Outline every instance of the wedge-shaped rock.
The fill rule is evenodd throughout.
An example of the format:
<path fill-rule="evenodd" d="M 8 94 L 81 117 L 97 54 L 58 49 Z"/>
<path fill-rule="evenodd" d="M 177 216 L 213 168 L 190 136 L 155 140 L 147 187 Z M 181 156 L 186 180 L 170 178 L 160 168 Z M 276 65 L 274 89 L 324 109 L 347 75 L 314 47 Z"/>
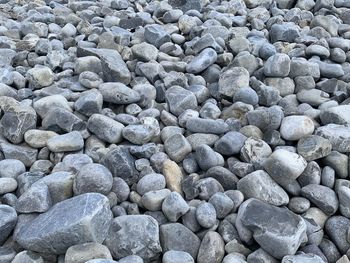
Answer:
<path fill-rule="evenodd" d="M 162 250 L 159 239 L 159 231 L 158 222 L 153 217 L 146 215 L 126 215 L 114 218 L 111 224 L 105 243 L 111 252 L 114 258 L 118 260 L 132 254 L 137 255 L 146 260 L 149 260 L 156 257 Z"/>
<path fill-rule="evenodd" d="M 315 134 L 323 137 L 327 139 L 331 142 L 332 146 L 332 150 L 344 153 L 350 152 L 350 126 L 349 124 L 345 125 L 329 124 L 328 125 L 317 128 Z"/>
<path fill-rule="evenodd" d="M 288 204 L 289 200 L 288 194 L 284 190 L 284 189 L 277 184 L 266 172 L 262 170 L 258 170 L 243 177 L 237 184 L 237 190 L 241 191 L 244 195 L 246 199 L 251 198 L 256 198 L 272 205 L 279 206 Z"/>
<path fill-rule="evenodd" d="M 105 196 L 95 193 L 87 193 L 61 202 L 56 204 L 47 212 L 40 215 L 33 220 L 24 228 L 22 228 L 16 236 L 16 240 L 23 248 L 37 252 L 52 254 L 64 254 L 69 247 L 78 244 L 93 242 L 102 243 L 106 237 L 111 222 L 112 216 L 109 206 L 109 201 Z"/>
<path fill-rule="evenodd" d="M 301 244 L 307 239 L 306 234 L 306 224 L 302 218 L 285 208 L 281 208 L 270 205 L 262 201 L 252 198 L 244 202 L 239 209 L 236 224 L 237 230 L 240 223 L 246 230 L 251 232 L 256 242 L 267 252 L 274 257 L 280 259 L 287 255 L 294 255 Z"/>
<path fill-rule="evenodd" d="M 95 56 L 99 57 L 101 61 L 104 81 L 108 81 L 110 82 L 117 81 L 121 82 L 125 84 L 129 84 L 131 80 L 131 74 L 128 68 L 118 51 L 110 49 L 85 48 L 78 47 L 77 53 L 78 57 L 91 56 Z"/>

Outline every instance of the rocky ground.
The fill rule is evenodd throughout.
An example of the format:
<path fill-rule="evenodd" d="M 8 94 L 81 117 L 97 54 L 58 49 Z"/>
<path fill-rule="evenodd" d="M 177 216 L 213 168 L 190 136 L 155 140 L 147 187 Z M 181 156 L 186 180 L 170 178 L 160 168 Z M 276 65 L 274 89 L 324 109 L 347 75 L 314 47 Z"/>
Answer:
<path fill-rule="evenodd" d="M 350 0 L 170 0 L 166 1 L 146 0 L 52 1 L 0 0 L 0 263 L 41 263 L 45 262 L 74 263 L 157 263 L 276 263 L 348 263 L 350 256 L 350 181 L 349 177 L 350 125 Z"/>

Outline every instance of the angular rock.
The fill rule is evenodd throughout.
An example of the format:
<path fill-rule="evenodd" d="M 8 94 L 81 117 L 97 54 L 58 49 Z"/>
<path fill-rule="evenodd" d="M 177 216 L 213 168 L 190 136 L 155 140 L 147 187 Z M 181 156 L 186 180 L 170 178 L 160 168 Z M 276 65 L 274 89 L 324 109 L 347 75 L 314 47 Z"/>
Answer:
<path fill-rule="evenodd" d="M 288 55 L 282 53 L 278 53 L 274 55 L 270 57 L 269 57 L 264 66 L 264 72 L 265 76 L 270 77 L 285 77 L 289 75 L 290 67 L 290 59 Z"/>
<path fill-rule="evenodd" d="M 325 157 L 331 153 L 332 147 L 330 141 L 320 136 L 316 135 L 310 135 L 303 137 L 298 141 L 297 148 L 297 152 L 307 161 L 311 161 L 319 159 Z"/>
<path fill-rule="evenodd" d="M 98 48 L 100 49 L 94 48 L 88 48 L 78 47 L 77 52 L 78 57 L 92 56 L 96 56 L 100 58 L 101 62 L 103 75 L 106 82 L 118 81 L 126 85 L 130 83 L 131 79 L 131 74 L 128 68 L 117 50 Z"/>
<path fill-rule="evenodd" d="M 102 109 L 103 99 L 103 97 L 101 93 L 97 90 L 88 90 L 90 91 L 83 92 L 77 101 L 76 101 L 74 105 L 76 110 L 81 113 L 87 116 L 90 116 L 94 114 L 100 113 Z"/>
<path fill-rule="evenodd" d="M 49 86 L 53 83 L 54 79 L 54 74 L 50 68 L 45 66 L 37 66 L 27 71 L 27 79 L 28 79 L 31 86 L 35 89 L 43 88 L 44 87 Z"/>
<path fill-rule="evenodd" d="M 159 230 L 157 221 L 150 216 L 144 215 L 126 215 L 114 218 L 109 229 L 107 238 L 104 242 L 111 252 L 113 257 L 118 260 L 131 254 L 140 256 L 145 260 L 155 259 L 162 250 L 159 239 Z"/>
<path fill-rule="evenodd" d="M 165 152 L 167 153 L 172 160 L 176 162 L 180 162 L 192 151 L 192 147 L 184 136 L 180 134 L 174 134 L 174 135 L 168 138 L 164 143 Z"/>
<path fill-rule="evenodd" d="M 238 216 L 236 222 L 236 227 L 238 228 L 237 222 L 242 224 L 248 231 L 252 231 L 253 236 L 255 240 L 264 250 L 277 259 L 281 259 L 285 256 L 295 254 L 299 247 L 306 239 L 306 225 L 301 217 L 284 208 L 279 208 L 252 198 L 244 202 L 241 206 L 238 212 Z"/>
<path fill-rule="evenodd" d="M 350 223 L 350 219 L 347 218 L 342 216 L 331 216 L 327 221 L 325 225 L 325 232 L 329 237 L 331 241 L 333 241 L 339 250 L 341 254 L 345 254 L 348 250 L 350 247 L 350 243 L 348 242 L 347 235 L 347 231 L 343 231 L 348 228 Z"/>
<path fill-rule="evenodd" d="M 333 107 L 322 110 L 320 114 L 320 118 L 322 122 L 322 124 L 326 125 L 332 123 L 341 125 L 350 124 L 350 105 L 342 105 L 334 107 Z"/>
<path fill-rule="evenodd" d="M 186 66 L 186 71 L 190 73 L 195 74 L 199 73 L 203 71 L 213 64 L 214 64 L 217 58 L 217 53 L 211 48 L 207 48 L 203 50 Z"/>
<path fill-rule="evenodd" d="M 204 144 L 202 144 L 196 148 L 195 157 L 198 164 L 201 169 L 206 171 L 212 167 L 219 166 L 223 166 L 224 164 L 224 158 L 218 153 L 213 150 L 208 145 Z"/>
<path fill-rule="evenodd" d="M 350 152 L 350 126 L 348 125 L 327 124 L 329 125 L 322 126 L 316 129 L 315 134 L 327 139 L 331 142 L 332 146 L 333 151 L 338 151 L 341 153 L 345 153 Z"/>
<path fill-rule="evenodd" d="M 109 151 L 101 160 L 101 164 L 105 166 L 110 170 L 114 177 L 119 177 L 123 179 L 127 184 L 131 185 L 136 182 L 138 178 L 138 174 L 135 165 L 135 159 L 132 157 L 127 149 L 119 147 L 116 147 Z"/>
<path fill-rule="evenodd" d="M 221 263 L 223 258 L 225 254 L 224 241 L 220 235 L 216 232 L 212 231 L 208 231 L 203 238 L 199 249 L 197 260 L 198 263 Z"/>
<path fill-rule="evenodd" d="M 37 160 L 38 150 L 27 146 L 9 144 L 9 143 L 0 142 L 0 147 L 5 157 L 5 159 L 15 159 L 22 162 L 26 167 L 29 167 Z"/>
<path fill-rule="evenodd" d="M 225 96 L 230 97 L 232 98 L 237 90 L 243 87 L 248 87 L 249 85 L 249 73 L 245 68 L 241 67 L 233 67 L 233 68 L 226 71 L 220 75 L 219 82 L 219 93 Z"/>
<path fill-rule="evenodd" d="M 186 110 L 189 109 L 196 109 L 197 105 L 197 100 L 194 94 L 191 92 L 179 86 L 174 86 L 170 88 L 165 92 L 165 97 L 170 109 L 171 113 L 176 114 L 174 115 L 178 116 Z"/>
<path fill-rule="evenodd" d="M 101 194 L 93 193 L 83 194 L 56 204 L 47 212 L 40 215 L 27 224 L 25 228 L 21 228 L 16 237 L 16 241 L 23 247 L 30 250 L 43 253 L 62 254 L 71 246 L 89 242 L 96 242 L 101 243 L 105 238 L 112 218 L 112 214 L 109 208 L 109 203 L 107 198 Z"/>
<path fill-rule="evenodd" d="M 247 137 L 238 132 L 232 131 L 231 131 L 222 136 L 220 139 L 215 142 L 215 150 L 220 153 L 224 155 L 231 155 L 239 153 L 244 144 L 244 143 L 247 138 Z"/>
<path fill-rule="evenodd" d="M 72 112 L 72 110 L 69 105 L 67 100 L 64 96 L 60 95 L 50 95 L 52 96 L 47 96 L 43 98 L 37 100 L 33 103 L 33 107 L 39 116 L 43 119 L 47 114 L 47 113 L 50 109 L 57 108 L 62 108 L 71 112 Z"/>
<path fill-rule="evenodd" d="M 113 103 L 118 104 L 129 104 L 140 101 L 140 97 L 139 93 L 131 89 L 122 83 L 118 82 L 105 82 L 107 83 L 100 84 L 98 88 L 102 95 L 104 101 Z"/>
<path fill-rule="evenodd" d="M 183 215 L 189 210 L 189 206 L 180 194 L 176 192 L 173 192 L 165 198 L 162 204 L 162 211 L 166 217 L 167 217 L 170 222 L 176 222 Z"/>
<path fill-rule="evenodd" d="M 145 33 L 144 31 L 145 40 L 149 43 L 159 48 L 162 44 L 169 42 L 170 42 L 171 38 L 170 36 L 164 28 L 160 25 L 156 24 L 151 24 L 153 25 L 149 25 L 145 26 Z"/>
<path fill-rule="evenodd" d="M 86 129 L 86 123 L 81 119 L 71 112 L 63 108 L 60 108 L 57 107 L 50 109 L 45 116 L 42 121 L 42 126 L 44 129 L 54 131 L 59 133 L 76 131 L 80 131 Z"/>
<path fill-rule="evenodd" d="M 255 198 L 265 202 L 272 205 L 279 206 L 285 205 L 289 203 L 289 199 L 288 195 L 283 188 L 278 185 L 264 170 L 259 170 L 254 172 L 247 175 L 238 181 L 237 186 L 237 190 L 241 191 L 245 197 L 247 199 L 251 198 Z"/>
<path fill-rule="evenodd" d="M 161 245 L 164 253 L 171 250 L 183 251 L 189 253 L 193 258 L 197 258 L 198 251 L 200 246 L 200 240 L 193 232 L 183 225 L 179 223 L 171 223 L 165 224 L 160 226 L 160 235 Z"/>

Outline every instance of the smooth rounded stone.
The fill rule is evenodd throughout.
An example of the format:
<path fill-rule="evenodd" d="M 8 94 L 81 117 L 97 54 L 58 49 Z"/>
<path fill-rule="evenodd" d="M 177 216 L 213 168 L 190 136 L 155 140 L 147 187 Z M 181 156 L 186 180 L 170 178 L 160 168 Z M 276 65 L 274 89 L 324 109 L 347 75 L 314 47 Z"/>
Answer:
<path fill-rule="evenodd" d="M 31 130 L 26 131 L 24 135 L 24 139 L 26 143 L 30 146 L 34 148 L 42 148 L 46 146 L 49 139 L 57 135 L 59 135 L 55 132 L 51 131 L 47 131 L 34 129 L 29 129 Z"/>
<path fill-rule="evenodd" d="M 290 68 L 290 72 L 289 77 L 293 78 L 301 76 L 311 76 L 317 80 L 320 76 L 320 69 L 318 64 L 314 62 L 306 60 L 307 59 L 301 58 L 292 58 L 291 61 Z"/>
<path fill-rule="evenodd" d="M 159 239 L 159 229 L 157 221 L 150 216 L 144 215 L 127 215 L 125 216 L 120 216 L 113 219 L 110 228 L 109 228 L 107 237 L 104 243 L 109 249 L 113 257 L 118 260 L 129 255 L 137 255 L 146 260 L 155 259 L 162 250 Z"/>
<path fill-rule="evenodd" d="M 77 131 L 72 131 L 72 132 L 62 135 L 58 135 L 51 138 L 47 140 L 47 146 L 51 152 L 65 152 L 76 151 L 81 150 L 84 146 L 84 140 L 81 134 Z"/>
<path fill-rule="evenodd" d="M 199 112 L 191 109 L 188 109 L 179 115 L 178 119 L 178 123 L 181 127 L 185 127 L 187 122 L 190 118 L 199 118 Z"/>
<path fill-rule="evenodd" d="M 91 89 L 95 89 L 99 87 L 99 85 L 103 83 L 103 81 L 101 77 L 96 73 L 91 71 L 85 71 L 79 74 L 79 82 L 83 87 Z"/>
<path fill-rule="evenodd" d="M 179 223 L 171 223 L 165 224 L 160 226 L 160 239 L 162 248 L 164 253 L 171 250 L 182 251 L 189 253 L 193 258 L 197 258 L 198 251 L 201 243 L 200 239 L 196 236 L 193 232 L 183 225 Z"/>
<path fill-rule="evenodd" d="M 111 191 L 117 195 L 118 201 L 122 202 L 127 200 L 127 197 L 128 199 L 130 193 L 130 189 L 128 185 L 122 178 L 118 177 L 114 177 Z"/>
<path fill-rule="evenodd" d="M 140 256 L 134 255 L 129 255 L 131 256 L 127 256 L 119 260 L 118 263 L 142 263 L 144 262 L 142 258 Z"/>
<path fill-rule="evenodd" d="M 325 256 L 329 263 L 330 262 L 336 262 L 341 256 L 341 255 L 338 250 L 338 249 L 334 243 L 328 239 L 324 237 L 319 245 L 319 249 L 320 248 L 322 252 Z"/>
<path fill-rule="evenodd" d="M 208 231 L 203 238 L 200 246 L 197 258 L 197 262 L 200 263 L 218 263 L 222 262 L 222 260 L 225 254 L 225 250 L 224 248 L 225 244 L 221 236 L 216 232 L 212 231 Z"/>
<path fill-rule="evenodd" d="M 299 155 L 295 153 L 282 149 L 278 149 L 273 152 L 266 160 L 263 164 L 264 168 L 268 173 L 275 181 L 283 186 L 287 185 L 291 183 L 301 175 L 307 166 L 307 162 Z"/>
<path fill-rule="evenodd" d="M 244 194 L 245 199 L 254 198 L 258 199 L 272 205 L 279 206 L 285 205 L 289 203 L 289 199 L 288 195 L 283 188 L 278 185 L 269 175 L 269 174 L 262 170 L 259 170 L 254 172 L 247 175 L 238 181 L 237 185 L 237 189 Z"/>
<path fill-rule="evenodd" d="M 210 119 L 216 119 L 220 117 L 221 113 L 221 111 L 217 105 L 211 102 L 206 102 L 202 107 L 199 113 L 199 115 L 201 118 Z"/>
<path fill-rule="evenodd" d="M 152 173 L 144 176 L 138 181 L 137 186 L 137 192 L 141 195 L 143 195 L 147 193 L 147 192 L 159 190 L 164 189 L 166 185 L 166 181 L 165 178 L 162 174 Z"/>
<path fill-rule="evenodd" d="M 258 164 L 271 155 L 272 151 L 270 147 L 267 143 L 260 139 L 255 139 L 251 137 L 247 139 L 246 138 L 244 145 L 241 149 L 241 156 L 243 161 L 248 162 L 253 164 Z"/>
<path fill-rule="evenodd" d="M 325 214 L 322 210 L 316 207 L 310 207 L 303 215 L 304 218 L 312 220 L 318 225 L 322 228 L 324 228 L 324 226 L 329 217 L 329 216 Z"/>
<path fill-rule="evenodd" d="M 186 123 L 186 129 L 194 133 L 200 133 L 215 134 L 219 135 L 225 133 L 229 130 L 229 127 L 224 121 L 220 120 L 216 120 L 197 118 L 190 118 Z"/>
<path fill-rule="evenodd" d="M 229 196 L 228 196 L 224 193 L 219 192 L 219 193 L 214 194 L 209 200 L 208 202 L 213 205 L 216 211 L 216 215 L 218 219 L 221 219 L 228 215 L 233 209 L 234 207 L 234 203 Z"/>
<path fill-rule="evenodd" d="M 289 200 L 288 207 L 292 212 L 300 214 L 304 213 L 310 208 L 310 204 L 311 205 L 309 200 L 303 197 L 293 197 Z"/>
<path fill-rule="evenodd" d="M 74 70 L 77 75 L 78 75 L 84 72 L 92 72 L 98 74 L 101 72 L 102 72 L 102 68 L 101 61 L 98 57 L 94 56 L 87 56 L 83 57 L 76 58 Z"/>
<path fill-rule="evenodd" d="M 231 254 L 227 254 L 223 259 L 222 263 L 246 263 L 247 261 L 246 262 L 246 257 L 244 255 L 237 253 L 229 253 Z"/>
<path fill-rule="evenodd" d="M 303 187 L 302 187 L 301 191 L 301 195 L 302 195 L 328 215 L 332 215 L 333 214 L 338 210 L 339 202 L 336 193 L 331 189 L 327 187 L 320 185 L 314 184 L 310 184 Z"/>
<path fill-rule="evenodd" d="M 288 55 L 282 53 L 278 53 L 268 58 L 264 65 L 264 75 L 268 77 L 285 77 L 289 75 L 290 67 L 290 59 Z"/>
<path fill-rule="evenodd" d="M 201 169 L 206 171 L 212 167 L 219 166 L 224 166 L 224 158 L 218 153 L 213 150 L 208 145 L 204 144 L 199 146 L 198 146 L 195 151 L 195 157 L 198 164 Z"/>
<path fill-rule="evenodd" d="M 186 138 L 181 134 L 175 134 L 170 137 L 164 142 L 164 147 L 165 151 L 173 161 L 177 162 L 177 163 L 182 161 L 192 150 L 192 148 L 190 144 Z"/>
<path fill-rule="evenodd" d="M 45 66 L 37 66 L 33 68 L 32 68 L 27 71 L 26 78 L 28 79 L 30 86 L 34 89 L 38 89 L 49 86 L 54 82 L 54 74 L 50 68 Z"/>
<path fill-rule="evenodd" d="M 171 37 L 170 36 L 164 28 L 163 26 L 156 24 L 151 24 L 153 25 L 149 25 L 145 26 L 145 30 L 144 35 L 146 41 L 151 44 L 157 47 L 158 48 L 163 44 L 169 42 L 170 42 Z"/>
<path fill-rule="evenodd" d="M 77 111 L 87 116 L 90 116 L 94 114 L 100 113 L 102 110 L 103 99 L 102 95 L 98 90 L 94 89 L 81 93 L 81 94 L 77 101 L 75 102 L 74 106 Z"/>
<path fill-rule="evenodd" d="M 162 209 L 162 204 L 164 200 L 171 192 L 169 189 L 160 189 L 162 190 L 149 191 L 142 196 L 142 204 L 147 210 L 152 211 L 158 211 Z"/>
<path fill-rule="evenodd" d="M 295 41 L 296 38 L 300 36 L 299 27 L 293 23 L 291 22 L 284 22 L 286 23 L 277 24 L 273 24 L 271 28 L 269 33 L 270 33 L 271 42 L 274 43 L 278 41 L 282 41 L 291 43 Z"/>
<path fill-rule="evenodd" d="M 240 133 L 235 131 L 231 131 L 222 136 L 220 139 L 215 142 L 215 150 L 220 153 L 224 155 L 231 155 L 238 154 L 243 146 L 245 141 L 247 137 Z"/>
<path fill-rule="evenodd" d="M 344 230 L 349 228 L 350 219 L 347 218 L 342 216 L 331 216 L 327 221 L 325 225 L 325 231 L 331 241 L 333 241 L 339 250 L 340 254 L 345 254 L 348 250 L 350 248 L 350 244 L 347 240 L 347 231 Z"/>
<path fill-rule="evenodd" d="M 29 263 L 44 263 L 44 259 L 37 253 L 30 251 L 26 251 L 26 250 L 19 253 L 15 256 L 11 262 L 12 263 L 20 263 L 24 262 Z"/>
<path fill-rule="evenodd" d="M 86 122 L 85 122 L 79 117 L 66 109 L 60 108 L 55 107 L 55 108 L 50 109 L 45 116 L 42 121 L 42 128 L 46 130 L 49 130 L 54 131 L 60 133 L 69 132 L 77 130 L 77 131 L 81 131 L 86 129 Z"/>
<path fill-rule="evenodd" d="M 312 106 L 318 107 L 319 106 L 324 103 L 329 101 L 329 94 L 323 91 L 316 89 L 312 89 L 308 90 L 304 89 L 297 93 L 297 99 L 302 103 L 306 103 Z"/>
<path fill-rule="evenodd" d="M 176 192 L 173 192 L 167 196 L 164 200 L 162 204 L 162 211 L 167 218 L 170 222 L 175 222 L 189 210 L 189 206 L 180 194 Z"/>
<path fill-rule="evenodd" d="M 236 91 L 233 96 L 233 103 L 236 102 L 241 102 L 252 105 L 257 105 L 259 101 L 259 98 L 256 92 L 256 91 L 249 87 L 242 87 Z"/>
<path fill-rule="evenodd" d="M 53 108 L 62 108 L 67 110 L 71 112 L 72 110 L 67 100 L 64 96 L 60 95 L 50 95 L 52 96 L 47 96 L 43 98 L 37 100 L 33 103 L 33 107 L 38 115 L 43 119 L 46 115 L 49 110 Z"/>
<path fill-rule="evenodd" d="M 86 263 L 117 263 L 119 262 L 109 259 L 92 259 L 85 262 Z"/>
<path fill-rule="evenodd" d="M 10 193 L 16 190 L 17 186 L 17 181 L 13 178 L 0 178 L 0 195 L 7 194 L 5 193 Z"/>
<path fill-rule="evenodd" d="M 332 147 L 330 141 L 320 136 L 316 135 L 310 135 L 303 137 L 298 141 L 297 148 L 297 152 L 307 161 L 311 161 L 319 159 L 325 157 L 331 153 Z"/>
<path fill-rule="evenodd" d="M 348 166 L 349 160 L 346 154 L 339 153 L 338 151 L 332 151 L 330 154 L 323 159 L 323 164 L 329 166 L 333 169 L 334 169 L 337 176 L 341 178 L 347 178 L 348 176 Z"/>
<path fill-rule="evenodd" d="M 322 258 L 315 254 L 302 254 L 298 255 L 290 255 L 284 256 L 281 262 L 284 263 L 314 263 L 312 262 L 319 263 L 323 263 L 324 261 Z"/>
<path fill-rule="evenodd" d="M 196 218 L 199 224 L 203 227 L 207 228 L 211 228 L 216 222 L 216 216 L 217 216 L 215 208 L 212 204 L 207 202 L 202 202 L 204 203 L 199 204 L 196 210 Z"/>
<path fill-rule="evenodd" d="M 25 166 L 24 165 L 21 161 L 14 159 L 6 159 L 4 160 L 0 160 L 0 178 L 12 178 L 16 179 L 18 175 L 19 175 L 25 172 L 26 170 Z"/>
<path fill-rule="evenodd" d="M 168 251 L 163 254 L 162 263 L 193 263 L 195 262 L 191 255 L 188 253 L 183 251 L 179 251 L 172 250 Z"/>
<path fill-rule="evenodd" d="M 241 67 L 234 67 L 232 68 L 227 70 L 221 74 L 220 73 L 219 83 L 218 81 L 219 87 L 219 93 L 225 96 L 232 98 L 237 91 L 241 88 L 245 87 L 249 87 L 249 79 L 250 75 L 249 73 L 245 68 Z"/>
<path fill-rule="evenodd" d="M 335 181 L 335 170 L 329 166 L 324 166 L 326 167 L 323 167 L 321 175 L 321 184 L 327 187 L 332 188 L 334 187 Z"/>
<path fill-rule="evenodd" d="M 350 110 L 350 105 L 339 105 L 341 106 L 332 107 L 322 110 L 320 114 L 320 118 L 322 122 L 323 126 L 331 123 L 342 125 L 343 124 L 349 124 L 350 122 L 350 116 L 349 118 Z"/>
<path fill-rule="evenodd" d="M 206 48 L 201 51 L 197 56 L 195 56 L 191 62 L 187 64 L 186 69 L 187 72 L 194 74 L 200 73 L 213 64 L 214 64 L 217 58 L 217 53 L 211 48 Z"/>
<path fill-rule="evenodd" d="M 214 145 L 214 144 L 219 138 L 219 136 L 214 134 L 200 133 L 194 133 L 186 137 L 192 148 L 194 150 L 199 146 L 202 144 L 206 144 L 210 146 Z"/>
<path fill-rule="evenodd" d="M 101 114 L 93 114 L 89 119 L 87 124 L 87 128 L 100 139 L 109 143 L 118 143 L 122 141 L 122 133 L 124 126 L 124 125 L 108 117 Z"/>
<path fill-rule="evenodd" d="M 288 116 L 283 119 L 281 124 L 280 131 L 282 138 L 292 141 L 298 140 L 307 135 L 308 135 L 312 134 L 315 128 L 313 121 L 308 117 L 306 116 L 298 116 L 294 115 L 296 116 Z"/>
<path fill-rule="evenodd" d="M 197 107 L 197 100 L 195 94 L 190 91 L 183 88 L 179 86 L 174 86 L 166 90 L 165 95 L 166 102 L 167 102 L 169 106 L 170 112 L 176 116 L 178 116 L 186 110 L 191 109 L 195 110 Z"/>
<path fill-rule="evenodd" d="M 162 172 L 166 180 L 166 185 L 167 189 L 177 192 L 181 194 L 182 194 L 182 190 L 181 183 L 183 179 L 183 175 L 181 170 L 179 166 L 173 161 L 172 161 L 168 159 L 163 162 L 163 167 Z"/>
<path fill-rule="evenodd" d="M 35 111 L 32 107 L 20 106 L 14 106 L 5 110 L 0 122 L 0 130 L 3 136 L 7 139 L 12 143 L 17 144 L 22 142 L 24 138 L 24 135 L 26 131 L 31 129 L 36 128 L 37 116 Z"/>
<path fill-rule="evenodd" d="M 84 263 L 92 259 L 112 259 L 111 253 L 110 252 L 107 247 L 103 245 L 98 243 L 90 242 L 91 243 L 87 243 L 75 245 L 68 248 L 65 255 L 65 263 Z"/>
<path fill-rule="evenodd" d="M 153 60 L 157 60 L 158 54 L 158 49 L 154 46 L 150 44 L 146 43 L 139 43 L 141 44 L 136 44 L 131 47 L 131 51 L 132 53 L 135 58 L 141 61 L 146 62 Z"/>
<path fill-rule="evenodd" d="M 104 101 L 120 105 L 129 104 L 137 102 L 140 100 L 140 94 L 132 89 L 128 87 L 124 84 L 120 82 L 106 82 L 108 83 L 103 83 L 99 85 L 98 89 L 101 93 Z"/>
<path fill-rule="evenodd" d="M 305 54 L 310 57 L 313 56 L 319 56 L 321 58 L 326 58 L 330 56 L 330 50 L 325 47 L 320 45 L 315 44 L 308 46 L 305 50 Z"/>
<path fill-rule="evenodd" d="M 340 186 L 337 192 L 339 200 L 339 207 L 341 215 L 350 218 L 350 188 L 349 188 L 345 186 Z"/>
<path fill-rule="evenodd" d="M 109 203 L 107 198 L 101 194 L 93 193 L 88 193 L 71 198 L 58 203 L 51 208 L 48 212 L 41 214 L 29 223 L 26 228 L 23 228 L 17 233 L 16 240 L 23 248 L 44 253 L 61 254 L 65 253 L 70 246 L 82 243 L 93 242 L 101 243 L 105 238 L 112 218 L 112 214 L 109 208 Z M 65 242 L 61 242 L 64 238 Z"/>
<path fill-rule="evenodd" d="M 85 193 L 94 192 L 100 193 L 105 195 L 109 193 L 111 190 L 113 182 L 113 177 L 110 171 L 102 165 L 93 163 L 85 165 L 80 169 L 79 173 L 75 176 L 74 181 L 73 189 L 75 194 L 78 195 Z"/>
<path fill-rule="evenodd" d="M 224 192 L 224 190 L 222 186 L 216 179 L 210 177 L 208 178 L 204 178 L 199 180 L 195 182 L 195 187 L 198 191 L 198 195 L 200 199 L 205 200 L 209 200 L 215 193 L 220 192 Z"/>
<path fill-rule="evenodd" d="M 301 244 L 307 240 L 306 233 L 306 225 L 300 216 L 298 216 L 287 209 L 270 205 L 259 200 L 252 198 L 244 202 L 239 209 L 236 221 L 236 227 L 239 232 L 241 237 L 242 231 L 248 231 L 248 235 L 252 235 L 257 243 L 267 252 L 272 256 L 278 259 L 282 258 L 286 255 L 293 255 L 298 249 Z M 246 229 L 239 230 L 240 225 Z M 272 218 L 271 215 L 275 215 Z"/>
<path fill-rule="evenodd" d="M 0 239 L 0 245 L 2 245 L 7 239 L 16 225 L 17 221 L 17 214 L 15 209 L 7 205 L 1 204 L 0 205 L 0 234 L 1 232 Z"/>

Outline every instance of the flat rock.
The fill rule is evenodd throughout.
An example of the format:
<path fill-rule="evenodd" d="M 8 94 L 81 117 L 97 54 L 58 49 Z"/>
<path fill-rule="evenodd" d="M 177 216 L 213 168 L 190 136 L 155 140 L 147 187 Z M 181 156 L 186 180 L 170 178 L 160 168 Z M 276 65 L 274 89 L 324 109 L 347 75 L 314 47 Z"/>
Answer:
<path fill-rule="evenodd" d="M 122 138 L 122 133 L 124 126 L 124 125 L 117 121 L 107 116 L 105 116 L 101 114 L 93 114 L 89 119 L 87 125 L 88 130 L 94 134 L 100 139 L 109 143 L 118 143 L 122 141 L 123 137 Z"/>
<path fill-rule="evenodd" d="M 58 135 L 48 139 L 47 144 L 47 146 L 51 152 L 65 152 L 76 151 L 81 150 L 84 146 L 84 140 L 81 134 L 77 131 L 72 131 L 72 132 L 62 135 Z"/>
<path fill-rule="evenodd" d="M 17 214 L 15 209 L 7 205 L 0 204 L 0 209 L 0 245 L 2 245 L 7 239 L 16 225 L 17 221 Z"/>
<path fill-rule="evenodd" d="M 105 244 L 110 250 L 114 258 L 118 260 L 132 254 L 139 256 L 145 260 L 149 260 L 157 257 L 162 250 L 159 239 L 159 229 L 157 221 L 150 216 L 144 215 L 126 215 L 114 218 L 109 229 Z"/>
<path fill-rule="evenodd" d="M 48 212 L 41 214 L 30 222 L 25 228 L 21 228 L 16 237 L 16 240 L 22 247 L 33 251 L 52 254 L 64 254 L 69 247 L 78 244 L 90 242 L 96 242 L 100 243 L 106 238 L 108 229 L 112 218 L 112 214 L 109 208 L 109 203 L 107 198 L 101 194 L 93 193 L 88 193 L 58 203 L 51 208 Z"/>
<path fill-rule="evenodd" d="M 237 224 L 238 221 L 246 228 L 251 231 L 256 242 L 266 251 L 275 258 L 280 259 L 287 255 L 291 255 L 295 254 L 299 247 L 306 239 L 306 225 L 302 218 L 287 209 L 273 206 L 256 199 L 251 198 L 244 202 L 241 206 L 238 212 L 238 216 L 236 222 L 236 227 L 240 227 Z"/>
<path fill-rule="evenodd" d="M 7 143 L 1 143 L 0 141 L 0 147 L 6 159 L 15 159 L 22 162 L 26 167 L 30 167 L 37 159 L 38 151 L 37 149 L 34 149 L 25 145 L 15 145 Z"/>
<path fill-rule="evenodd" d="M 131 89 L 122 83 L 118 82 L 107 82 L 99 85 L 98 89 L 101 93 L 103 97 L 103 100 L 109 102 L 117 104 L 130 104 L 136 102 L 140 100 L 140 97 L 139 93 Z"/>

